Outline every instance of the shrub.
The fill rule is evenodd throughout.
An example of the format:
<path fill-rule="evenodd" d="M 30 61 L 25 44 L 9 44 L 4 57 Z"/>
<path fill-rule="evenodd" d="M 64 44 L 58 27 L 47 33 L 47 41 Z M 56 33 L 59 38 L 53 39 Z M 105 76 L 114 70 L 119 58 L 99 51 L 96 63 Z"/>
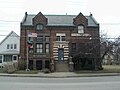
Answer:
<path fill-rule="evenodd" d="M 25 61 L 23 60 L 19 60 L 18 63 L 18 69 L 21 70 L 25 70 Z"/>
<path fill-rule="evenodd" d="M 13 73 L 17 70 L 18 66 L 18 63 L 16 62 L 7 62 L 5 65 L 4 63 L 3 72 L 8 73 Z"/>
<path fill-rule="evenodd" d="M 50 70 L 46 68 L 42 70 L 44 73 L 50 73 Z"/>

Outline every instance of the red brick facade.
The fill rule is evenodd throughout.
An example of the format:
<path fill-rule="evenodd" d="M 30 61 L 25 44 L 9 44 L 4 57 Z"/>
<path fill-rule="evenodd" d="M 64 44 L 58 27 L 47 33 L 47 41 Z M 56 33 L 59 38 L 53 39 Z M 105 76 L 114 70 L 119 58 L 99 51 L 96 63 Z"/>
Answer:
<path fill-rule="evenodd" d="M 29 50 L 29 59 L 28 57 L 29 63 L 29 69 L 43 69 L 47 68 L 51 70 L 52 71 L 70 71 L 71 67 L 73 72 L 73 70 L 90 69 L 95 69 L 99 67 L 101 65 L 100 60 L 100 50 L 99 46 L 100 42 L 99 37 L 99 25 L 94 19 L 92 16 L 93 15 L 88 16 L 84 16 L 81 12 L 78 16 L 72 15 L 43 15 L 41 12 L 36 15 L 30 15 L 26 13 L 24 18 L 22 22 L 21 23 L 21 29 L 20 50 L 20 54 L 21 60 L 27 61 L 26 60 L 26 56 L 27 51 L 26 49 L 27 43 L 26 43 L 29 39 L 27 36 L 28 32 L 37 33 L 38 37 L 33 38 L 33 48 L 30 52 Z M 80 60 L 75 61 L 77 57 L 81 55 L 84 57 L 79 57 Z M 42 30 L 37 30 L 37 27 L 41 29 Z M 42 26 L 36 26 L 40 24 Z M 69 58 L 72 57 L 72 60 Z M 79 29 L 80 31 L 77 30 Z M 73 69 L 72 67 L 73 65 Z"/>

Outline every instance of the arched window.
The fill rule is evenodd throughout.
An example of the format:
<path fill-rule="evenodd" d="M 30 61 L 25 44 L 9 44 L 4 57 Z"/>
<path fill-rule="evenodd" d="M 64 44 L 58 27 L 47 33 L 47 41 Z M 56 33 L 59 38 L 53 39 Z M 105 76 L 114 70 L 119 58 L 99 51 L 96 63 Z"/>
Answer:
<path fill-rule="evenodd" d="M 84 33 L 84 26 L 83 25 L 79 25 L 78 28 L 78 33 Z"/>
<path fill-rule="evenodd" d="M 36 29 L 39 30 L 43 30 L 43 24 L 37 24 Z"/>

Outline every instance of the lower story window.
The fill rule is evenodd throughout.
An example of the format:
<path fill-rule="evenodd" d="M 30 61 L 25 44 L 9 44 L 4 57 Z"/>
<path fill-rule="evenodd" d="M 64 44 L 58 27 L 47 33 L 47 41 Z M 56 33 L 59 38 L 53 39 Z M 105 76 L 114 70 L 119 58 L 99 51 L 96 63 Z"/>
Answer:
<path fill-rule="evenodd" d="M 2 63 L 2 58 L 3 58 L 1 54 L 0 56 L 0 63 Z"/>
<path fill-rule="evenodd" d="M 7 62 L 13 61 L 12 60 L 12 55 L 4 55 L 4 60 L 2 61 Z"/>
<path fill-rule="evenodd" d="M 18 60 L 18 56 L 17 55 L 13 55 L 13 61 L 17 61 Z"/>

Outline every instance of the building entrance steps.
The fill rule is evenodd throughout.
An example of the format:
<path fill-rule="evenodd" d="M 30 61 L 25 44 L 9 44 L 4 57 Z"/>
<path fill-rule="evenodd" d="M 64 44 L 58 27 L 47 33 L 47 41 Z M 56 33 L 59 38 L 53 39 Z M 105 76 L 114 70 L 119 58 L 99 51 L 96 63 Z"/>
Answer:
<path fill-rule="evenodd" d="M 68 62 L 55 62 L 56 64 L 55 63 L 55 68 L 57 72 L 68 72 L 69 70 Z"/>

